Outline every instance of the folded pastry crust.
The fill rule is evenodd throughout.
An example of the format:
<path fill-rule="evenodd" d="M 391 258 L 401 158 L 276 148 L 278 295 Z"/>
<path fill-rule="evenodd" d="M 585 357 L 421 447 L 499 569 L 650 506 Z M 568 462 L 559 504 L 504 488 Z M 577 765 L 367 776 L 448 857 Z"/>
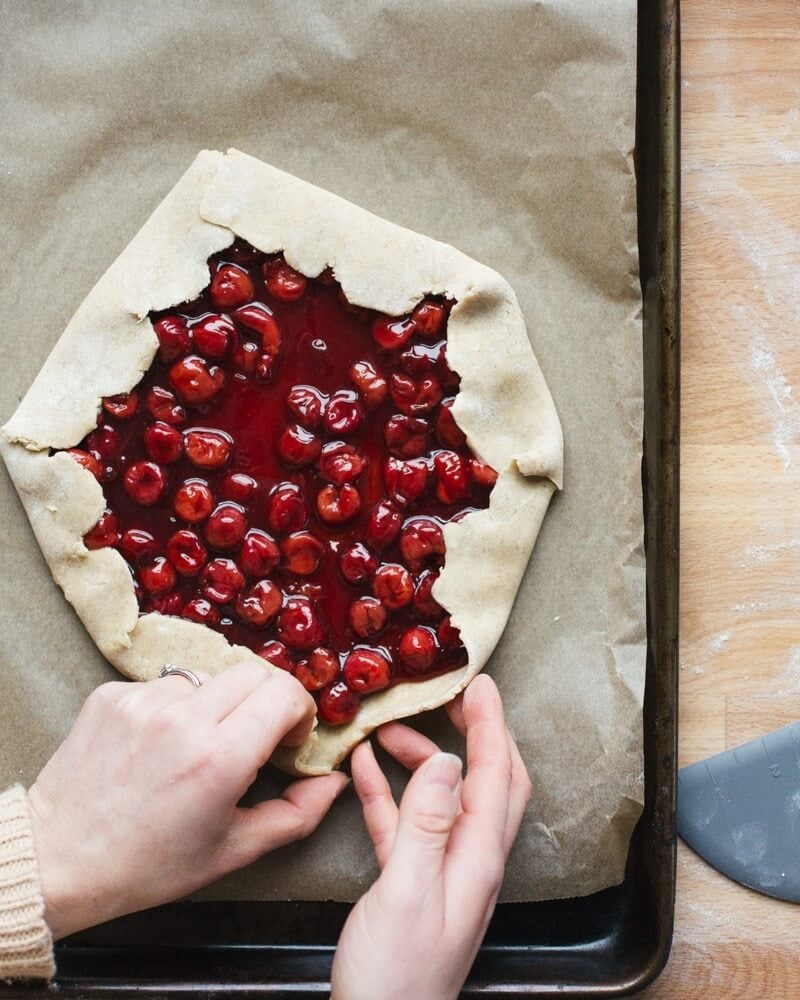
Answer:
<path fill-rule="evenodd" d="M 380 724 L 439 706 L 452 699 L 485 664 L 504 628 L 552 494 L 561 485 L 563 442 L 557 412 L 531 348 L 515 294 L 501 276 L 451 247 L 378 218 L 344 200 L 232 149 L 226 154 L 204 150 L 81 304 L 0 437 L 0 449 L 52 573 L 103 654 L 130 679 L 151 680 L 166 661 L 215 673 L 243 659 L 264 660 L 204 625 L 152 613 L 140 615 L 130 572 L 122 556 L 110 547 L 89 551 L 81 540 L 105 509 L 102 488 L 91 474 L 58 449 L 74 447 L 95 425 L 102 397 L 131 391 L 152 362 L 159 344 L 147 314 L 195 298 L 208 283 L 207 258 L 241 237 L 263 252 L 282 251 L 288 263 L 311 278 L 330 266 L 350 302 L 392 315 L 407 313 L 427 294 L 455 299 L 448 325 L 448 363 L 463 378 L 452 411 L 473 452 L 500 472 L 489 507 L 445 526 L 446 556 L 433 596 L 449 613 L 469 654 L 467 666 L 426 680 L 398 684 L 364 699 L 355 720 L 341 727 L 320 723 L 303 746 L 277 752 L 274 763 L 293 774 L 314 775 L 334 768 L 364 736 Z"/>

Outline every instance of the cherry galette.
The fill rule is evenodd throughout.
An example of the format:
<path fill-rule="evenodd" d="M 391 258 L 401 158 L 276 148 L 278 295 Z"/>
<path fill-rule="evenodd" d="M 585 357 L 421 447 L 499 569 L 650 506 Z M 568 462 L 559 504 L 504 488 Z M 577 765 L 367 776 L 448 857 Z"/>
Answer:
<path fill-rule="evenodd" d="M 292 773 L 315 774 L 330 770 L 376 725 L 446 703 L 483 667 L 502 632 L 551 496 L 561 482 L 561 428 L 512 291 L 499 275 L 450 247 L 399 227 L 241 153 L 202 153 L 81 305 L 0 438 L 0 448 L 54 577 L 109 660 L 131 679 L 152 680 L 166 661 L 215 673 L 245 658 L 291 673 L 317 700 L 320 723 L 302 747 L 278 750 L 274 762 Z"/>

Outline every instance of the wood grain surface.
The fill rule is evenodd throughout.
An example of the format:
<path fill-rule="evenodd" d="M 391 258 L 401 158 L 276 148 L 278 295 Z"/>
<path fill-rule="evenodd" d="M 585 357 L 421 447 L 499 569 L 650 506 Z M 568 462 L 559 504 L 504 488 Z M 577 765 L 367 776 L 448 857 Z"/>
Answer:
<path fill-rule="evenodd" d="M 680 764 L 688 764 L 800 718 L 800 4 L 795 0 L 682 0 L 682 376 Z M 800 998 L 800 906 L 769 899 L 725 879 L 681 843 L 678 862 L 678 893 L 673 951 L 664 974 L 639 996 L 652 1000 Z"/>

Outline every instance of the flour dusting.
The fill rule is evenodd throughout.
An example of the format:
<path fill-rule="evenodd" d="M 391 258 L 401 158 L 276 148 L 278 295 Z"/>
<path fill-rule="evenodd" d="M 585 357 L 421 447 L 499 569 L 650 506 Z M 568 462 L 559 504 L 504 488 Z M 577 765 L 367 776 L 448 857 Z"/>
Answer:
<path fill-rule="evenodd" d="M 763 405 L 772 425 L 774 446 L 787 470 L 792 464 L 791 448 L 800 444 L 800 403 L 794 398 L 792 385 L 786 378 L 776 345 L 788 322 L 800 323 L 800 269 L 796 264 L 800 251 L 800 232 L 786 224 L 770 205 L 741 186 L 733 176 L 714 171 L 705 179 L 701 171 L 696 179 L 698 186 L 707 196 L 699 200 L 698 210 L 711 220 L 714 227 L 739 247 L 742 255 L 759 273 L 754 288 L 763 301 L 756 305 L 733 305 L 732 309 L 744 320 L 749 331 L 749 356 L 743 361 L 738 345 L 732 353 L 732 361 L 738 365 L 746 364 L 745 374 L 749 381 L 757 380 L 764 386 Z M 731 197 L 747 205 L 747 211 L 730 213 Z M 783 159 L 796 156 L 800 163 L 800 153 L 786 148 Z M 793 127 L 795 119 L 789 119 L 789 126 Z"/>
<path fill-rule="evenodd" d="M 797 697 L 800 693 L 800 646 L 794 646 L 791 651 L 787 668 L 775 679 L 782 684 L 786 685 L 776 692 L 776 697 L 787 698 Z"/>
<path fill-rule="evenodd" d="M 751 334 L 752 342 L 750 357 L 753 372 L 762 375 L 763 381 L 773 401 L 779 417 L 773 424 L 775 445 L 784 462 L 784 469 L 788 469 L 791 464 L 789 446 L 795 444 L 800 438 L 800 408 L 793 396 L 793 390 L 779 366 L 775 354 L 760 331 L 753 330 Z"/>
<path fill-rule="evenodd" d="M 705 673 L 705 668 L 716 655 L 722 652 L 731 639 L 731 632 L 720 632 L 712 637 L 707 646 L 703 643 L 695 642 L 682 644 L 680 670 L 690 670 L 696 675 L 701 675 Z"/>
<path fill-rule="evenodd" d="M 712 653 L 720 652 L 727 644 L 730 640 L 731 636 L 730 632 L 721 632 L 712 638 L 709 644 L 709 648 Z"/>
<path fill-rule="evenodd" d="M 752 564 L 767 564 L 776 561 L 780 554 L 787 551 L 800 549 L 800 539 L 792 539 L 784 542 L 762 545 L 748 545 L 744 551 L 744 559 L 738 565 L 743 568 Z"/>

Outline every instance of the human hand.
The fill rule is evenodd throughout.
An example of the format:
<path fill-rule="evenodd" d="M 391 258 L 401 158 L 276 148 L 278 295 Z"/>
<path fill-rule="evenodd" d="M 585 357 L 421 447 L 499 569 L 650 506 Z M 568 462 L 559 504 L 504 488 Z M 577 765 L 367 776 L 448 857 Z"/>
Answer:
<path fill-rule="evenodd" d="M 199 690 L 179 675 L 141 684 L 114 682 L 99 686 L 88 698 L 69 734 L 29 790 L 28 799 L 49 927 L 56 939 L 108 919 L 175 899 L 257 859 L 262 854 L 312 833 L 348 780 L 341 772 L 293 782 L 278 799 L 242 809 L 236 805 L 279 742 L 298 746 L 312 729 L 314 700 L 291 675 L 246 661 L 214 677 L 198 674 L 204 681 Z"/>
<path fill-rule="evenodd" d="M 459 994 L 490 921 L 503 878 L 506 858 L 515 838 L 531 791 L 530 781 L 516 745 L 506 727 L 498 690 L 488 675 L 479 675 L 447 710 L 451 720 L 467 739 L 467 773 L 462 784 L 460 759 L 444 753 L 428 738 L 404 725 L 392 722 L 378 731 L 379 744 L 413 772 L 398 809 L 368 741 L 353 751 L 352 774 L 382 874 L 351 912 L 340 937 L 332 970 L 332 1000 L 363 1000 L 423 997 L 427 1000 L 450 1000 Z"/>

